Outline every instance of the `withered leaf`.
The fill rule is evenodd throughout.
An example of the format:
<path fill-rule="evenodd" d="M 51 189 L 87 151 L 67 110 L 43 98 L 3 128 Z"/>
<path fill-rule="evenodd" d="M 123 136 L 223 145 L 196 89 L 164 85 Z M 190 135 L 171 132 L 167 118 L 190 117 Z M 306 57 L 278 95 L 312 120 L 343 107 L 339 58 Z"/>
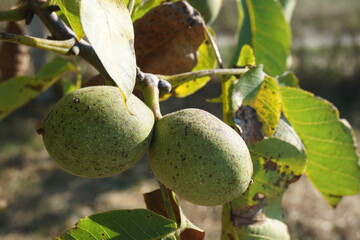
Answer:
<path fill-rule="evenodd" d="M 193 67 L 197 64 L 197 50 L 205 38 L 204 32 L 205 24 L 199 13 L 186 2 L 180 1 L 176 2 L 166 2 L 161 5 L 150 10 L 141 18 L 134 22 L 135 42 L 135 49 L 137 64 L 142 71 L 157 74 L 163 74 L 168 75 L 191 71 Z"/>

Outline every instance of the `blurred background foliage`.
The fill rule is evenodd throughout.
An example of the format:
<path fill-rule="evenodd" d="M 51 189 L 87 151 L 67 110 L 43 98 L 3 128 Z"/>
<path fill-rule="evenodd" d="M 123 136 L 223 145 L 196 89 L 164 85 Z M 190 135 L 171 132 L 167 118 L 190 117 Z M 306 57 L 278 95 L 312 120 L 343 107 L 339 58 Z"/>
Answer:
<path fill-rule="evenodd" d="M 137 208 L 144 207 L 141 194 L 155 189 L 157 185 L 145 160 L 140 161 L 134 168 L 120 175 L 103 179 L 84 179 L 70 175 L 56 167 L 45 150 L 40 136 L 36 135 L 35 131 L 52 106 L 61 96 L 61 85 L 57 84 L 34 100 L 0 122 L 0 239 L 8 240 L 35 239 L 47 239 L 61 233 L 73 225 L 80 218 L 96 212 L 120 208 Z M 297 3 L 291 22 L 293 39 L 292 48 L 292 55 L 289 61 L 289 69 L 295 72 L 299 78 L 301 87 L 332 102 L 339 108 L 341 117 L 348 119 L 360 139 L 360 121 L 360 0 L 337 0 L 302 0 Z M 290 188 L 283 199 L 285 216 L 290 228 L 292 239 L 335 239 L 360 239 L 360 222 L 359 195 L 344 198 L 336 209 L 332 209 L 304 177 Z M 217 41 L 226 65 L 230 60 L 236 41 L 234 35 L 236 31 L 236 9 L 235 0 L 224 0 L 224 5 L 217 19 L 212 26 L 217 34 Z M 206 99 L 217 97 L 220 93 L 219 82 L 214 80 L 196 94 L 186 98 L 172 98 L 162 103 L 163 114 L 182 108 L 189 107 L 201 108 L 221 117 L 221 105 L 206 102 Z M 185 212 L 191 220 L 207 232 L 206 239 L 220 239 L 220 208 L 201 207 L 183 201 Z M 31 63 L 29 74 L 35 72 L 54 54 L 36 49 L 29 49 L 31 54 Z M 35 18 L 27 30 L 28 34 L 38 37 L 44 37 L 48 34 L 40 25 L 39 20 Z M 85 79 L 95 74 L 94 70 L 84 63 L 80 63 Z M 2 0 L 0 4 L 0 9 L 6 9 L 10 4 Z M 5 25 L 1 22 L 0 29 L 3 30 Z"/>

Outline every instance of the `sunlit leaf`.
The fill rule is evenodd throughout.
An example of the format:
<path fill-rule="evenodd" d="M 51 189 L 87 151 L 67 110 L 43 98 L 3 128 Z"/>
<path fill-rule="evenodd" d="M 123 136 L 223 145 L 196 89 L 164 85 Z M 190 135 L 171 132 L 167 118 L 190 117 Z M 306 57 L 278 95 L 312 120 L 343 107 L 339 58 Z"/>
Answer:
<path fill-rule="evenodd" d="M 242 46 L 239 58 L 236 64 L 236 65 L 241 67 L 250 66 L 254 66 L 256 65 L 256 61 L 254 52 L 250 45 L 246 44 Z"/>
<path fill-rule="evenodd" d="M 305 144 L 308 163 L 306 173 L 310 180 L 328 201 L 331 205 L 335 206 L 341 200 L 343 196 L 360 193 L 360 176 L 359 157 L 356 151 L 356 143 L 352 129 L 346 121 L 339 118 L 339 114 L 337 109 L 332 104 L 305 91 L 297 88 L 281 87 L 281 91 L 283 107 L 283 112 L 302 140 Z"/>
<path fill-rule="evenodd" d="M 82 0 L 55 0 L 57 4 L 66 18 L 71 27 L 75 34 L 78 40 L 82 38 L 85 34 L 82 27 L 80 19 L 80 1 Z"/>
<path fill-rule="evenodd" d="M 233 58 L 233 65 L 237 62 L 241 49 L 244 44 L 248 44 L 254 49 L 257 64 L 263 64 L 265 72 L 272 76 L 278 75 L 282 73 L 286 70 L 286 64 L 290 49 L 290 45 L 291 37 L 289 24 L 286 21 L 279 3 L 275 0 L 260 1 L 250 0 L 242 0 L 239 4 L 240 11 L 243 15 L 243 21 L 238 36 L 237 48 Z"/>
<path fill-rule="evenodd" d="M 77 224 L 75 228 L 70 230 L 60 237 L 54 239 L 57 240 L 93 240 L 106 240 L 115 239 L 130 240 L 139 239 L 148 240 L 159 239 L 173 233 L 177 228 L 176 223 L 173 221 L 165 218 L 155 213 L 145 209 L 136 209 L 132 210 L 117 210 L 93 215 L 80 220 Z"/>
<path fill-rule="evenodd" d="M 133 27 L 127 7 L 121 0 L 81 0 L 80 14 L 82 26 L 87 37 L 101 61 L 110 76 L 121 90 L 125 98 L 129 96 L 132 92 L 135 84 L 136 70 L 136 63 L 133 45 L 134 43 L 134 38 Z"/>
<path fill-rule="evenodd" d="M 33 77 L 21 76 L 9 79 L 7 81 L 0 83 L 0 119 L 5 117 L 12 112 L 18 108 L 24 105 L 54 84 L 65 72 L 69 71 L 76 71 L 76 67 L 72 63 L 65 59 L 61 58 L 55 58 L 41 68 L 39 72 Z"/>

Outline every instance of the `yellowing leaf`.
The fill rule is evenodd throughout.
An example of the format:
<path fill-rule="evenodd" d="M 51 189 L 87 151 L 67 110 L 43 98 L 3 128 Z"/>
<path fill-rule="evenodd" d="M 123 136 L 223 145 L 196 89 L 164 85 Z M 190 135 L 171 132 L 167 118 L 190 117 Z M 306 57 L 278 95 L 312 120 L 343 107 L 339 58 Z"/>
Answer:
<path fill-rule="evenodd" d="M 255 109 L 259 120 L 262 124 L 261 129 L 265 136 L 270 136 L 273 134 L 276 127 L 280 119 L 281 108 L 281 104 L 280 93 L 278 85 L 275 79 L 271 77 L 267 76 L 264 79 L 264 80 L 257 90 L 253 92 L 244 99 L 243 105 L 250 106 Z"/>
<path fill-rule="evenodd" d="M 238 66 L 244 67 L 247 66 L 255 66 L 256 64 L 255 55 L 253 50 L 250 45 L 246 44 L 241 48 L 240 56 L 236 64 Z"/>

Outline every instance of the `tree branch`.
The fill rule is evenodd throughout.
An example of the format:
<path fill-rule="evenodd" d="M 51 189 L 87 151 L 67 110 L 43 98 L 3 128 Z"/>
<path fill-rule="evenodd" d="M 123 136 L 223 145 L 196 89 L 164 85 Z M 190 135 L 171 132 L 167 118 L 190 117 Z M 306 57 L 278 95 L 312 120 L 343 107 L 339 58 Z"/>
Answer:
<path fill-rule="evenodd" d="M 173 75 L 157 75 L 159 79 L 163 79 L 169 82 L 173 88 L 179 85 L 196 79 L 199 78 L 207 76 L 213 76 L 234 75 L 241 75 L 245 73 L 249 69 L 244 69 L 237 68 L 233 69 L 210 69 L 191 72 L 189 72 Z"/>
<path fill-rule="evenodd" d="M 44 2 L 40 0 L 27 0 L 29 7 L 40 19 L 47 28 L 52 35 L 53 38 L 57 40 L 65 40 L 74 39 L 75 41 L 74 48 L 78 48 L 78 56 L 80 57 L 96 68 L 106 79 L 111 79 L 91 45 L 87 41 L 83 40 L 78 41 L 74 33 L 57 15 L 57 14 L 51 11 L 47 8 L 43 8 L 42 5 Z"/>

